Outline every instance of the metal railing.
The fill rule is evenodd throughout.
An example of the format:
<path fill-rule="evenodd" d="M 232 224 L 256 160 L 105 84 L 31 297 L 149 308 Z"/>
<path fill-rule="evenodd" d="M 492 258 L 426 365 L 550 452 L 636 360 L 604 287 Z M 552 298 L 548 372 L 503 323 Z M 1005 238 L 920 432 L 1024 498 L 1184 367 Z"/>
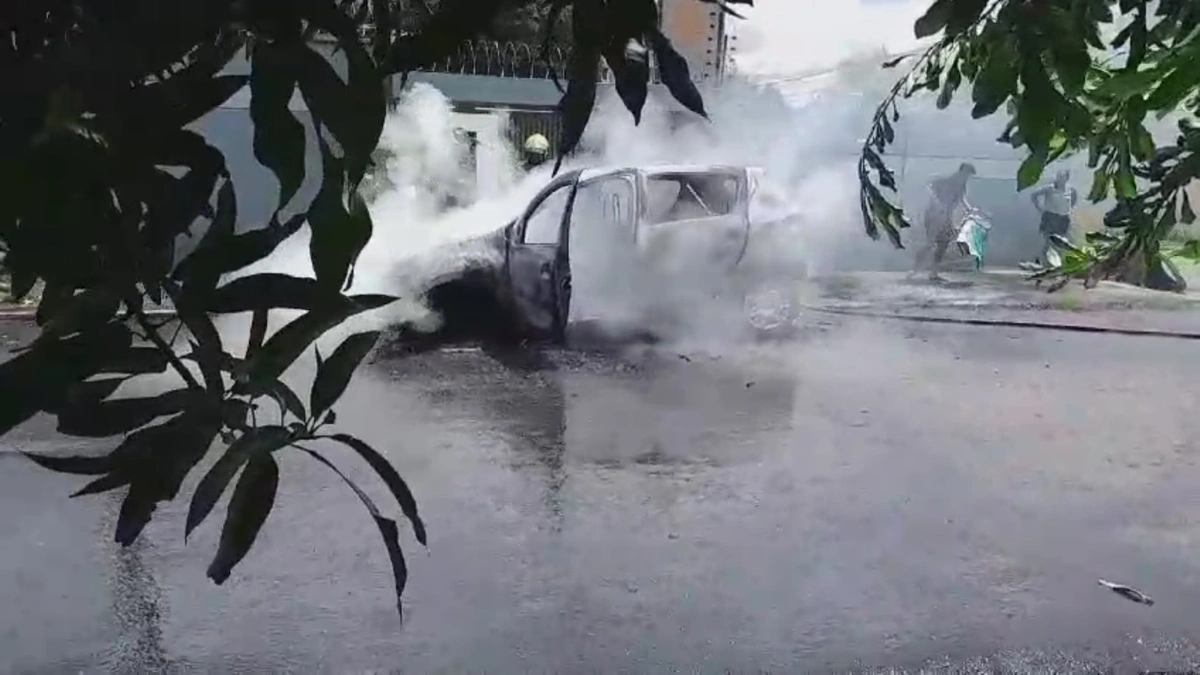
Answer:
<path fill-rule="evenodd" d="M 542 58 L 539 45 L 521 42 L 504 42 L 489 40 L 472 40 L 464 43 L 455 54 L 441 62 L 424 69 L 423 72 L 433 73 L 489 76 L 522 79 L 551 79 L 553 72 L 565 82 L 567 66 L 571 55 L 570 49 L 555 46 L 551 46 L 546 61 Z M 597 77 L 598 83 L 613 84 L 613 75 L 607 64 L 602 61 Z M 661 83 L 656 65 L 651 61 L 651 83 Z"/>
<path fill-rule="evenodd" d="M 540 46 L 521 42 L 502 42 L 490 40 L 473 40 L 466 42 L 452 55 L 443 61 L 423 70 L 422 72 L 501 77 L 523 79 L 550 79 L 552 70 L 562 77 L 569 55 L 569 51 L 552 45 L 545 61 L 540 56 Z"/>

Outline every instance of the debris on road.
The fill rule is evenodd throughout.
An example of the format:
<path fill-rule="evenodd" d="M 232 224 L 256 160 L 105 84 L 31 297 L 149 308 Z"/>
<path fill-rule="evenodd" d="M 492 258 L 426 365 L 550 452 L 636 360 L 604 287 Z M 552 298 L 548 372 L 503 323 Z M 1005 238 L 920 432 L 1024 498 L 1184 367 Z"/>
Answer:
<path fill-rule="evenodd" d="M 1128 586 L 1107 581 L 1100 579 L 1098 583 L 1112 591 L 1132 601 L 1150 606 L 1154 605 L 1154 600 L 1140 591 Z"/>

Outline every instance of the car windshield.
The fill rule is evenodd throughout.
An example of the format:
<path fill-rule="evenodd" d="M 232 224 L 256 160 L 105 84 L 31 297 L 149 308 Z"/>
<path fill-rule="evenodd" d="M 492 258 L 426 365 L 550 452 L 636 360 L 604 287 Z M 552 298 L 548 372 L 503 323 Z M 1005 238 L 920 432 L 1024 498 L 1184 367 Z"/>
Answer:
<path fill-rule="evenodd" d="M 738 194 L 738 180 L 736 176 L 728 173 L 676 173 L 652 175 L 648 179 L 646 185 L 646 223 L 657 224 L 731 214 L 736 206 Z"/>

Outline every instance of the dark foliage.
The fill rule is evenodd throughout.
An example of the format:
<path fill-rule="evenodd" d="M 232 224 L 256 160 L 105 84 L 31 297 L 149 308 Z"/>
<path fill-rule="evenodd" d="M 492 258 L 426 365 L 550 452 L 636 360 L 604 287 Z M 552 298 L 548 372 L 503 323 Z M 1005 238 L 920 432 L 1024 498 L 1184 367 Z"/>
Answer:
<path fill-rule="evenodd" d="M 1182 0 L 1120 0 L 1070 0 L 1063 2 L 1026 2 L 1019 0 L 935 0 L 914 25 L 916 37 L 937 37 L 878 108 L 859 163 L 863 217 L 868 235 L 877 239 L 881 229 L 898 247 L 909 220 L 882 190 L 896 191 L 895 178 L 880 156 L 895 137 L 893 125 L 899 118 L 896 101 L 923 92 L 935 93 L 938 108 L 947 108 L 958 91 L 969 85 L 973 118 L 981 118 L 1003 111 L 1011 118 L 999 141 L 1029 151 L 1017 174 L 1020 189 L 1037 183 L 1049 163 L 1085 151 L 1094 176 L 1088 198 L 1097 203 L 1113 197 L 1117 203 L 1106 222 L 1115 231 L 1092 234 L 1086 247 L 1062 242 L 1068 251 L 1063 266 L 1034 275 L 1055 290 L 1072 278 L 1082 278 L 1087 285 L 1112 276 L 1142 284 L 1165 264 L 1161 242 L 1180 223 L 1192 223 L 1195 215 L 1184 187 L 1200 175 L 1200 130 L 1188 121 L 1200 113 L 1200 30 L 1200 5 Z M 1173 114 L 1184 114 L 1174 144 L 1159 148 L 1146 126 L 1152 115 L 1160 119 Z M 1180 252 L 1189 256 L 1200 252 L 1200 243 L 1188 242 Z M 894 68 L 908 57 L 901 57 L 883 65 Z"/>
<path fill-rule="evenodd" d="M 7 88 L 0 104 L 0 178 L 7 190 L 0 204 L 0 242 L 18 299 L 43 284 L 37 316 L 41 336 L 0 367 L 0 434 L 41 412 L 55 415 L 64 434 L 121 439 L 107 455 L 93 457 L 29 456 L 47 469 L 90 477 L 77 496 L 125 489 L 115 536 L 125 546 L 135 541 L 161 502 L 177 498 L 184 480 L 211 451 L 217 456 L 191 497 L 185 536 L 204 521 L 224 494 L 231 491 L 220 541 L 208 575 L 221 584 L 251 548 L 276 499 L 281 454 L 313 457 L 345 479 L 377 524 L 392 563 L 398 601 L 407 578 L 397 522 L 313 446 L 320 442 L 342 444 L 375 471 L 421 545 L 427 534 L 411 489 L 381 453 L 353 436 L 325 431 L 336 422 L 336 403 L 377 341 L 376 333 L 354 334 L 318 363 L 316 380 L 306 401 L 280 378 L 328 330 L 356 314 L 383 306 L 394 297 L 346 294 L 357 258 L 372 235 L 372 219 L 360 190 L 385 119 L 387 78 L 445 60 L 467 39 L 510 31 L 520 39 L 540 20 L 547 40 L 555 39 L 557 22 L 569 16 L 574 51 L 561 108 L 568 133 L 562 151 L 572 150 L 590 115 L 601 57 L 618 73 L 618 90 L 636 116 L 645 100 L 648 50 L 658 58 L 671 93 L 701 114 L 703 105 L 682 61 L 658 31 L 654 0 L 442 0 L 434 5 L 400 0 L 302 0 L 287 2 L 211 0 L 95 2 L 49 0 L 9 3 L 0 26 L 0 78 Z M 277 213 L 249 230 L 236 228 L 238 206 L 225 157 L 189 126 L 246 86 L 250 89 L 254 155 L 279 178 Z M 315 279 L 258 273 L 228 281 L 229 275 L 267 257 L 285 238 L 308 226 Z M 292 203 L 306 174 L 304 126 L 287 104 L 298 90 L 319 138 L 322 186 L 310 204 Z M 178 384 L 155 396 L 110 400 L 117 386 L 133 377 L 172 374 Z M 225 343 L 211 316 L 244 312 L 253 317 L 245 348 Z M 286 307 L 302 314 L 268 337 L 267 314 Z M 164 323 L 147 310 L 150 303 L 169 303 L 178 320 Z M 333 41 L 344 73 L 312 38 Z M 241 54 L 248 60 L 249 74 L 233 74 L 226 68 Z M 186 256 L 176 245 L 191 238 Z"/>

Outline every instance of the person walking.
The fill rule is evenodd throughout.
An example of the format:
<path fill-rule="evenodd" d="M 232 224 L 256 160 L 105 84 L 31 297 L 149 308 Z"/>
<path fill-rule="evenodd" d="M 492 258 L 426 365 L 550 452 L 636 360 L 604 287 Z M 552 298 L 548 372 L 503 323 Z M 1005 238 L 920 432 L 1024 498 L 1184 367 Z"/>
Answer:
<path fill-rule="evenodd" d="M 977 171 L 972 164 L 963 162 L 955 173 L 935 179 L 930 185 L 930 199 L 923 215 L 923 222 L 926 235 L 926 242 L 916 255 L 914 267 L 909 275 L 910 279 L 928 264 L 930 281 L 944 281 L 939 273 L 941 264 L 949 247 L 957 238 L 962 214 L 971 208 L 966 199 L 968 184 Z"/>
<path fill-rule="evenodd" d="M 1057 173 L 1053 182 L 1034 191 L 1031 196 L 1031 200 L 1040 213 L 1039 231 L 1043 239 L 1043 246 L 1040 254 L 1035 263 L 1052 267 L 1061 266 L 1061 257 L 1053 241 L 1053 236 L 1066 237 L 1069 233 L 1072 211 L 1078 201 L 1078 193 L 1069 183 L 1070 173 L 1066 169 Z"/>

